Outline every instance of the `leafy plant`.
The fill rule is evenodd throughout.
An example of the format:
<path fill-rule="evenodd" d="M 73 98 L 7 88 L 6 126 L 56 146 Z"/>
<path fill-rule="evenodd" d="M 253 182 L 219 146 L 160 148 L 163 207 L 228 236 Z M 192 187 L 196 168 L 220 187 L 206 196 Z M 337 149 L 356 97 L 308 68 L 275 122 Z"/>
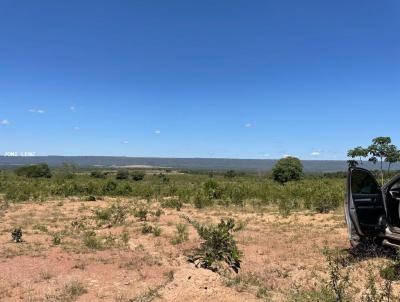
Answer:
<path fill-rule="evenodd" d="M 99 221 L 101 225 L 105 223 L 109 223 L 110 226 L 115 225 L 120 225 L 124 223 L 128 212 L 127 207 L 126 207 L 119 203 L 113 203 L 110 207 L 102 209 L 97 209 L 92 212 L 95 214 L 95 218 Z"/>
<path fill-rule="evenodd" d="M 160 229 L 162 228 L 156 225 L 155 227 L 154 225 L 153 232 L 154 236 L 158 237 L 159 235 L 160 237 L 162 230 Z"/>
<path fill-rule="evenodd" d="M 54 234 L 52 238 L 52 241 L 53 245 L 60 245 L 61 243 L 61 236 L 58 234 Z"/>
<path fill-rule="evenodd" d="M 221 262 L 225 263 L 234 271 L 238 273 L 240 266 L 242 253 L 238 249 L 232 233 L 235 228 L 235 223 L 233 219 L 228 219 L 226 222 L 222 219 L 218 225 L 205 226 L 186 217 L 186 220 L 196 229 L 198 234 L 203 240 L 199 248 L 194 251 L 194 254 L 189 257 L 189 261 L 194 262 L 198 266 L 215 271 L 219 271 Z"/>
<path fill-rule="evenodd" d="M 350 281 L 349 272 L 342 273 L 341 271 L 343 260 L 338 250 L 329 250 L 328 248 L 324 248 L 324 254 L 326 258 L 328 265 L 329 281 L 327 284 L 327 290 L 331 292 L 334 297 L 334 301 L 341 302 L 345 302 L 349 301 L 348 292 L 347 292 L 349 287 Z"/>
<path fill-rule="evenodd" d="M 303 167 L 301 162 L 298 158 L 292 157 L 285 157 L 287 158 L 280 159 L 276 164 L 272 171 L 272 175 L 274 180 L 282 184 L 287 182 L 290 181 L 300 180 L 301 177 L 303 172 Z"/>
<path fill-rule="evenodd" d="M 145 221 L 147 220 L 148 210 L 144 208 L 140 208 L 140 209 L 135 211 L 134 214 L 135 218 L 136 217 L 140 219 L 138 220 Z"/>
<path fill-rule="evenodd" d="M 88 231 L 86 232 L 85 232 L 83 240 L 86 247 L 90 248 L 91 249 L 99 249 L 102 247 L 101 243 L 99 239 L 94 231 Z"/>
<path fill-rule="evenodd" d="M 149 224 L 145 223 L 142 226 L 142 233 L 145 234 L 152 233 L 153 231 L 153 226 Z"/>
<path fill-rule="evenodd" d="M 161 206 L 164 208 L 174 208 L 178 211 L 180 211 L 183 205 L 183 204 L 179 199 L 171 198 L 172 199 L 168 199 L 163 202 L 162 202 Z"/>
<path fill-rule="evenodd" d="M 22 242 L 22 229 L 20 228 L 16 228 L 14 229 L 13 229 L 11 233 L 12 239 L 15 243 L 19 243 Z"/>
<path fill-rule="evenodd" d="M 19 168 L 15 170 L 15 173 L 19 176 L 24 176 L 28 178 L 42 178 L 40 177 L 46 178 L 50 178 L 52 175 L 49 166 L 45 163 L 41 163 L 43 164 L 40 164 L 25 166 Z"/>
<path fill-rule="evenodd" d="M 178 244 L 182 243 L 188 240 L 189 235 L 186 224 L 177 224 L 176 227 L 176 233 L 175 237 L 172 238 L 171 243 L 175 245 Z"/>
<path fill-rule="evenodd" d="M 119 180 L 125 180 L 129 178 L 129 171 L 127 170 L 118 170 L 116 175 L 116 179 Z"/>

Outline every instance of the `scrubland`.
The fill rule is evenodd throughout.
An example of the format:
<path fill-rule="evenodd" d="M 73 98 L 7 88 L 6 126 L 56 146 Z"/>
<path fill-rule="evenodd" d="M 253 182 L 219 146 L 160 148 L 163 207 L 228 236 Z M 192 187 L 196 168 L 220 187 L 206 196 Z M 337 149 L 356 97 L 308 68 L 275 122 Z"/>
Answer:
<path fill-rule="evenodd" d="M 264 175 L 228 173 L 184 173 L 173 171 L 150 171 L 143 176 L 133 173 L 117 178 L 113 171 L 93 173 L 57 171 L 49 178 L 28 178 L 16 175 L 10 171 L 2 172 L 0 178 L 0 301 L 302 301 L 398 301 L 400 285 L 398 278 L 398 258 L 395 251 L 370 246 L 354 250 L 348 244 L 342 206 L 344 195 L 345 178 L 331 175 L 308 176 L 299 181 L 279 185 Z"/>

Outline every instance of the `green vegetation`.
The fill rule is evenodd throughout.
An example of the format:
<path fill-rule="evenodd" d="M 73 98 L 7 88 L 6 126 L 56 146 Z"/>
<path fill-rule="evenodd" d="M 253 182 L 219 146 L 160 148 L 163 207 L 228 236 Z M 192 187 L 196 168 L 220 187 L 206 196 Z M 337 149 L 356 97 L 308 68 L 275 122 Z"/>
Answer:
<path fill-rule="evenodd" d="M 289 181 L 293 181 L 300 180 L 301 177 L 303 172 L 303 167 L 301 162 L 298 158 L 292 157 L 285 157 L 287 158 L 280 159 L 275 166 L 272 171 L 273 179 L 278 182 L 283 184 Z"/>
<path fill-rule="evenodd" d="M 145 173 L 140 171 L 134 171 L 134 173 L 133 171 L 131 175 L 132 179 L 132 180 L 136 181 L 140 181 L 144 179 L 145 175 Z"/>
<path fill-rule="evenodd" d="M 189 236 L 189 235 L 186 224 L 177 224 L 176 227 L 176 234 L 174 238 L 172 238 L 171 243 L 175 245 L 178 244 L 180 244 L 188 240 Z"/>
<path fill-rule="evenodd" d="M 26 166 L 21 167 L 15 170 L 15 173 L 19 176 L 24 176 L 30 178 L 42 178 L 40 177 L 50 178 L 52 175 L 50 170 L 47 164 L 43 163 L 43 164 L 32 165 Z"/>
<path fill-rule="evenodd" d="M 22 242 L 22 229 L 20 228 L 16 228 L 12 230 L 11 233 L 12 240 L 16 243 L 18 243 Z"/>
<path fill-rule="evenodd" d="M 116 225 L 120 225 L 124 223 L 127 215 L 128 214 L 128 210 L 126 207 L 119 203 L 114 203 L 109 206 L 109 207 L 102 209 L 97 209 L 93 211 L 94 214 L 96 219 L 98 220 L 98 224 L 101 225 L 107 224 L 110 226 Z"/>
<path fill-rule="evenodd" d="M 119 180 L 125 180 L 129 178 L 129 171 L 127 170 L 118 170 L 116 175 L 116 179 Z"/>
<path fill-rule="evenodd" d="M 204 172 L 173 174 L 148 174 L 142 181 L 135 181 L 130 178 L 126 179 L 115 180 L 115 172 L 96 171 L 94 178 L 93 172 L 78 171 L 74 173 L 74 177 L 61 178 L 57 177 L 45 178 L 29 178 L 25 176 L 20 176 L 10 171 L 1 171 L 0 176 L 0 192 L 6 202 L 14 202 L 33 201 L 42 202 L 49 198 L 70 197 L 78 197 L 82 200 L 93 201 L 100 199 L 104 196 L 141 198 L 150 201 L 159 201 L 164 208 L 174 208 L 178 210 L 190 204 L 200 209 L 216 205 L 242 207 L 249 205 L 260 207 L 275 205 L 283 213 L 289 214 L 293 211 L 306 209 L 318 212 L 327 212 L 335 209 L 343 202 L 345 181 L 342 173 L 318 175 L 303 175 L 299 181 L 287 181 L 283 185 L 275 181 L 268 175 L 262 175 L 246 173 L 235 173 L 235 177 L 227 177 L 226 173 Z M 99 222 L 118 219 L 109 217 L 111 209 L 96 212 Z M 146 220 L 148 209 L 136 209 L 135 216 L 142 220 Z M 113 211 L 118 211 L 117 207 Z M 115 221 L 111 224 L 119 223 Z"/>
<path fill-rule="evenodd" d="M 228 265 L 228 267 L 238 273 L 240 266 L 241 253 L 238 249 L 232 234 L 235 228 L 235 223 L 233 219 L 230 219 L 226 222 L 222 219 L 218 225 L 212 225 L 208 226 L 202 225 L 197 222 L 186 217 L 186 220 L 196 229 L 198 234 L 203 241 L 200 245 L 189 258 L 190 261 L 201 267 L 215 271 L 219 271 L 221 268 L 220 264 L 222 262 Z"/>
<path fill-rule="evenodd" d="M 390 137 L 377 137 L 372 140 L 372 144 L 366 148 L 359 146 L 353 149 L 350 149 L 347 154 L 352 159 L 348 161 L 349 167 L 354 167 L 358 165 L 358 164 L 362 165 L 363 163 L 362 159 L 368 157 L 368 161 L 375 163 L 379 162 L 380 168 L 380 173 L 382 185 L 384 182 L 384 171 L 383 164 L 384 162 L 388 163 L 387 173 L 389 174 L 390 172 L 391 165 L 400 162 L 400 150 L 393 144 Z M 358 157 L 359 162 L 353 159 Z"/>

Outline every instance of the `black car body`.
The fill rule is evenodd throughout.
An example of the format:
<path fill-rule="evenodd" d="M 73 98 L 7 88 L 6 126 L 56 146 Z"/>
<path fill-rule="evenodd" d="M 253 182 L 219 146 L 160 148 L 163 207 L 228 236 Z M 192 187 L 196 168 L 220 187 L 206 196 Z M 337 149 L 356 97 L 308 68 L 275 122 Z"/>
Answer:
<path fill-rule="evenodd" d="M 378 243 L 389 246 L 400 248 L 400 175 L 396 176 L 382 186 L 379 185 L 376 179 L 369 170 L 358 168 L 350 168 L 348 172 L 347 183 L 347 190 L 345 204 L 345 215 L 350 242 L 353 246 L 365 241 L 373 240 Z"/>

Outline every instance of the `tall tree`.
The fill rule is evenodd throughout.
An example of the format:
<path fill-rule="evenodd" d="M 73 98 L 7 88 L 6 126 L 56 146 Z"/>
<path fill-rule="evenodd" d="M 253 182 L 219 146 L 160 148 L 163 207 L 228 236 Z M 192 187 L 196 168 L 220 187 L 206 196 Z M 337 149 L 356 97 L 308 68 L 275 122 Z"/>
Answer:
<path fill-rule="evenodd" d="M 387 155 L 385 161 L 388 162 L 388 174 L 390 171 L 391 165 L 395 163 L 400 161 L 400 152 L 395 145 L 389 145 Z"/>
<path fill-rule="evenodd" d="M 362 166 L 363 162 L 362 159 L 368 156 L 368 149 L 366 149 L 360 146 L 357 147 L 353 149 L 348 150 L 347 156 L 353 158 L 351 159 L 358 158 L 359 158 L 359 161 Z"/>
<path fill-rule="evenodd" d="M 377 137 L 372 140 L 372 144 L 368 147 L 368 151 L 371 156 L 368 160 L 374 163 L 380 162 L 380 167 L 382 186 L 384 182 L 383 162 L 386 161 L 388 154 L 391 149 L 393 145 L 391 143 L 391 138 L 389 137 Z"/>

